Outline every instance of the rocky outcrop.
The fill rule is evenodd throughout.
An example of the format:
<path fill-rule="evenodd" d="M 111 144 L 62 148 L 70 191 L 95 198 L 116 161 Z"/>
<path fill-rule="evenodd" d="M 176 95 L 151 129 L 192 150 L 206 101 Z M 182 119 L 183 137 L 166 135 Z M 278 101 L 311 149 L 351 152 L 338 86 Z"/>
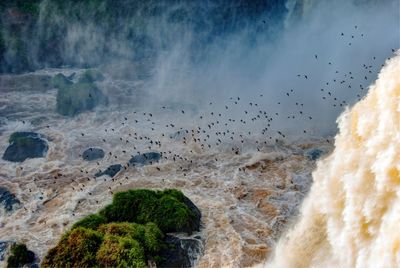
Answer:
<path fill-rule="evenodd" d="M 191 233 L 199 224 L 192 226 L 194 205 L 183 193 L 175 189 L 168 189 L 161 191 L 156 191 L 145 189 L 136 189 L 114 193 L 113 202 L 95 214 L 91 214 L 75 223 L 70 230 L 65 233 L 55 247 L 49 250 L 42 263 L 42 267 L 146 267 L 146 264 L 157 264 L 157 267 L 192 267 L 203 252 L 203 244 L 200 236 L 190 237 L 182 237 L 172 236 L 170 232 L 178 232 L 183 236 L 182 232 Z M 190 204 L 191 208 L 185 204 Z"/>
<path fill-rule="evenodd" d="M 3 158 L 5 160 L 13 162 L 22 162 L 29 158 L 36 158 L 45 157 L 48 150 L 48 145 L 46 141 L 42 135 L 32 132 L 15 132 L 10 136 L 9 141 L 10 144 L 4 153 Z"/>

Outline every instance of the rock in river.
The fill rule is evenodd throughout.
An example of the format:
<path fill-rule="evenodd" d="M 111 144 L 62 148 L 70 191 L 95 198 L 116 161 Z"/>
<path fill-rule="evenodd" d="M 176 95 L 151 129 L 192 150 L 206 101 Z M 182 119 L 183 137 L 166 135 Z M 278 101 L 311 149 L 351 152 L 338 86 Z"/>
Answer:
<path fill-rule="evenodd" d="M 95 176 L 98 177 L 102 176 L 103 175 L 107 175 L 111 177 L 113 177 L 122 169 L 122 165 L 118 164 L 114 164 L 114 165 L 109 166 L 105 171 L 96 173 Z"/>
<path fill-rule="evenodd" d="M 98 148 L 89 148 L 83 152 L 82 156 L 84 160 L 91 161 L 99 159 L 102 159 L 104 156 L 104 151 L 102 149 Z"/>
<path fill-rule="evenodd" d="M 145 153 L 133 156 L 129 161 L 129 165 L 130 164 L 134 166 L 139 165 L 147 165 L 152 164 L 160 160 L 161 158 L 161 154 L 157 152 L 147 152 L 149 153 Z"/>
<path fill-rule="evenodd" d="M 46 141 L 42 135 L 32 132 L 15 132 L 10 136 L 9 141 L 10 144 L 4 153 L 3 158 L 5 160 L 15 162 L 22 162 L 29 158 L 36 158 L 45 157 L 48 150 L 48 145 Z"/>

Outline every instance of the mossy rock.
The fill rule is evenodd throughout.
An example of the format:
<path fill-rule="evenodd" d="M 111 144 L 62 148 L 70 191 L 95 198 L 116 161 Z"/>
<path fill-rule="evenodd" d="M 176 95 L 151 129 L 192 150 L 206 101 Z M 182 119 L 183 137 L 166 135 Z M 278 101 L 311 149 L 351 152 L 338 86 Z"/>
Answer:
<path fill-rule="evenodd" d="M 103 235 L 99 232 L 81 227 L 79 227 L 72 230 L 63 236 L 61 240 L 56 247 L 50 249 L 42 263 L 42 267 L 97 267 L 96 254 L 103 241 Z"/>
<path fill-rule="evenodd" d="M 100 247 L 96 255 L 96 259 L 100 267 L 131 267 L 138 268 L 147 267 L 146 262 L 145 256 L 143 248 L 138 241 L 128 237 L 123 237 L 110 235 L 106 235 L 103 242 Z"/>
<path fill-rule="evenodd" d="M 186 198 L 180 191 L 175 190 L 155 191 L 142 189 L 116 193 L 113 198 L 112 204 L 103 209 L 100 214 L 104 216 L 110 221 L 124 221 L 141 223 L 154 222 L 164 232 L 184 232 L 191 233 L 199 230 L 200 224 L 200 211 L 185 204 Z"/>
<path fill-rule="evenodd" d="M 87 70 L 83 73 L 80 75 L 78 83 L 92 83 L 98 81 L 102 81 L 105 79 L 103 75 L 100 71 L 94 69 L 91 69 Z"/>
<path fill-rule="evenodd" d="M 146 267 L 147 259 L 151 256 L 156 255 L 164 246 L 162 233 L 155 224 L 151 223 L 143 225 L 132 223 L 114 223 L 102 224 L 96 229 L 82 227 L 82 222 L 86 222 L 85 226 L 92 227 L 98 226 L 98 219 L 92 215 L 75 224 L 71 230 L 65 234 L 55 248 L 51 249 L 46 256 L 42 264 L 43 267 Z M 87 224 L 92 220 L 96 224 Z"/>
<path fill-rule="evenodd" d="M 173 243 L 165 236 L 165 232 L 172 231 L 194 231 L 201 223 L 192 224 L 196 220 L 200 221 L 200 216 L 196 217 L 196 212 L 185 203 L 187 198 L 178 190 L 155 191 L 143 189 L 115 193 L 112 203 L 97 214 L 92 214 L 75 223 L 69 232 L 63 235 L 57 246 L 49 251 L 42 264 L 43 267 L 145 267 L 149 261 L 166 265 L 178 263 L 186 263 L 194 247 L 180 247 L 181 242 L 175 239 Z M 174 257 L 175 253 L 180 255 Z"/>
<path fill-rule="evenodd" d="M 103 216 L 98 214 L 91 214 L 80 220 L 73 225 L 72 229 L 78 228 L 79 227 L 83 227 L 89 229 L 95 230 L 102 224 L 103 224 L 107 223 L 107 219 Z"/>
<path fill-rule="evenodd" d="M 139 224 L 135 223 L 122 222 L 118 223 L 114 222 L 112 223 L 104 224 L 100 226 L 97 230 L 101 233 L 105 235 L 111 235 L 123 237 L 128 237 L 139 241 L 144 248 L 146 253 L 156 253 L 161 249 L 163 245 L 162 240 L 164 236 L 163 234 L 156 224 L 152 223 L 148 223 L 144 225 Z"/>
<path fill-rule="evenodd" d="M 51 84 L 53 87 L 58 89 L 63 88 L 69 86 L 73 84 L 67 77 L 60 73 L 56 74 L 51 80 Z"/>
<path fill-rule="evenodd" d="M 93 83 L 78 83 L 65 86 L 58 89 L 57 98 L 57 112 L 62 115 L 69 116 L 74 116 L 82 112 L 87 111 L 93 110 L 98 104 L 107 104 L 107 99 L 98 87 Z"/>
<path fill-rule="evenodd" d="M 25 244 L 16 244 L 12 246 L 11 247 L 11 255 L 8 257 L 7 262 L 7 267 L 9 268 L 13 268 L 22 266 L 26 264 L 32 263 L 35 259 L 35 255 L 32 251 L 28 250 Z"/>
<path fill-rule="evenodd" d="M 15 132 L 10 136 L 9 141 L 10 144 L 4 153 L 3 158 L 5 160 L 13 162 L 22 162 L 29 158 L 37 158 L 44 157 L 48 150 L 48 146 L 46 140 L 39 134 L 32 132 Z"/>

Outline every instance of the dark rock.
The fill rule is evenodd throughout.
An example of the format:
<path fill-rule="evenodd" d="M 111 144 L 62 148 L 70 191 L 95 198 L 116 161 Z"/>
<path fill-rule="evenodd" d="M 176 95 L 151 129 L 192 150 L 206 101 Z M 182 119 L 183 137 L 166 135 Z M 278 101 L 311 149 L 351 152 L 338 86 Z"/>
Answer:
<path fill-rule="evenodd" d="M 25 267 L 25 265 L 33 265 L 36 263 L 34 263 L 36 259 L 35 253 L 28 249 L 25 244 L 21 243 L 15 243 L 11 246 L 10 251 L 11 253 L 7 260 L 7 267 Z"/>
<path fill-rule="evenodd" d="M 10 248 L 13 243 L 14 242 L 8 241 L 0 241 L 0 262 L 6 261 L 5 260 L 10 250 Z"/>
<path fill-rule="evenodd" d="M 82 155 L 83 159 L 89 161 L 97 160 L 98 159 L 102 159 L 104 156 L 104 151 L 102 149 L 98 148 L 90 148 L 86 150 L 85 150 Z"/>
<path fill-rule="evenodd" d="M 48 146 L 46 140 L 43 139 L 41 135 L 33 132 L 15 132 L 10 136 L 9 140 L 10 144 L 3 155 L 3 159 L 8 161 L 17 162 L 22 162 L 29 158 L 37 158 L 44 157 L 48 150 Z"/>
<path fill-rule="evenodd" d="M 190 224 L 191 228 L 192 228 L 191 231 L 196 230 L 194 231 L 199 231 L 200 229 L 201 217 L 201 213 L 199 209 L 197 207 L 190 199 L 185 196 L 183 196 L 183 201 L 187 207 L 191 210 L 194 215 L 194 219 L 193 220 Z"/>
<path fill-rule="evenodd" d="M 2 187 L 0 187 L 0 204 L 4 207 L 5 211 L 10 212 L 20 207 L 20 202 L 13 193 L 9 192 L 6 188 Z"/>
<path fill-rule="evenodd" d="M 114 165 L 109 166 L 105 171 L 96 173 L 95 176 L 98 177 L 102 176 L 103 175 L 107 175 L 111 177 L 113 177 L 122 169 L 122 165 L 118 164 L 114 164 Z"/>
<path fill-rule="evenodd" d="M 316 148 L 315 149 L 311 149 L 306 152 L 306 156 L 311 160 L 316 160 L 322 156 L 325 152 L 323 150 Z"/>
<path fill-rule="evenodd" d="M 200 256 L 202 252 L 202 245 L 201 241 L 195 239 L 189 238 L 185 238 L 181 239 L 175 236 L 167 235 L 165 239 L 166 247 L 161 251 L 159 255 L 162 260 L 156 267 L 194 267 L 194 263 Z"/>
<path fill-rule="evenodd" d="M 134 166 L 141 165 L 147 165 L 152 164 L 159 161 L 161 158 L 161 154 L 157 152 L 150 152 L 142 154 L 133 156 L 129 161 L 130 164 Z"/>
<path fill-rule="evenodd" d="M 79 83 L 67 85 L 58 89 L 57 96 L 57 102 L 56 109 L 59 114 L 67 116 L 74 116 L 82 112 L 87 111 L 93 110 L 97 105 L 102 104 L 107 104 L 107 99 L 98 87 L 94 83 L 88 82 L 79 82 Z"/>

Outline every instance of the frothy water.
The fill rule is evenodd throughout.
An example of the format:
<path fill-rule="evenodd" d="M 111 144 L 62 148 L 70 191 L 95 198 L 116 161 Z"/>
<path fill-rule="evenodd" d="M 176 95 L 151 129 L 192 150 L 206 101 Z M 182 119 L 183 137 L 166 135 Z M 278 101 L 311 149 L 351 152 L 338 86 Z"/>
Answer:
<path fill-rule="evenodd" d="M 8 136 L 15 131 L 35 131 L 45 136 L 49 143 L 49 150 L 45 158 L 28 159 L 22 163 L 12 163 L 0 159 L 0 185 L 6 187 L 20 199 L 23 207 L 10 214 L 2 212 L 0 234 L 1 240 L 11 240 L 24 242 L 42 259 L 49 248 L 54 246 L 62 234 L 78 219 L 96 211 L 111 202 L 113 192 L 135 188 L 149 188 L 154 189 L 179 188 L 202 210 L 202 257 L 194 253 L 195 264 L 199 267 L 246 266 L 262 262 L 268 254 L 291 216 L 296 214 L 298 206 L 311 185 L 311 173 L 315 162 L 310 154 L 316 148 L 328 153 L 331 145 L 323 139 L 311 138 L 293 141 L 274 141 L 280 137 L 277 133 L 269 142 L 261 142 L 267 138 L 257 133 L 265 126 L 256 121 L 250 124 L 248 129 L 239 128 L 240 122 L 228 121 L 229 111 L 224 113 L 217 119 L 213 119 L 209 111 L 200 110 L 192 104 L 182 104 L 168 103 L 144 91 L 145 82 L 128 83 L 108 77 L 97 85 L 103 90 L 112 91 L 109 106 L 81 114 L 73 118 L 62 117 L 55 112 L 56 90 L 48 86 L 45 91 L 46 77 L 62 71 L 66 76 L 83 70 L 46 70 L 30 74 L 2 77 L 2 84 L 5 90 L 16 83 L 31 85 L 22 90 L 15 89 L 0 91 L 4 106 L 2 111 L 7 115 L 0 126 L 0 151 L 4 152 L 8 144 Z M 154 165 L 142 167 L 133 167 L 126 165 L 133 155 L 153 150 L 163 152 L 163 159 Z M 103 148 L 106 157 L 98 161 L 83 161 L 81 154 L 89 147 Z M 113 179 L 106 176 L 95 178 L 94 174 L 112 164 L 121 164 L 125 166 Z M 41 81 L 41 86 L 36 88 L 33 81 Z M 232 125 L 217 125 L 218 120 Z M 203 116 L 204 122 L 198 120 L 198 116 Z M 151 109 L 143 104 L 151 103 Z"/>
<path fill-rule="evenodd" d="M 400 72 L 400 57 L 397 53 L 395 58 L 391 59 L 382 70 L 376 82 L 370 87 L 368 95 L 351 109 L 344 112 L 338 120 L 340 131 L 335 140 L 335 148 L 332 154 L 319 162 L 313 176 L 314 181 L 309 194 L 302 207 L 300 220 L 281 240 L 277 246 L 274 260 L 266 267 L 400 267 L 400 236 L 398 230 L 398 223 L 400 219 L 400 208 L 399 191 L 400 179 L 399 152 Z"/>

